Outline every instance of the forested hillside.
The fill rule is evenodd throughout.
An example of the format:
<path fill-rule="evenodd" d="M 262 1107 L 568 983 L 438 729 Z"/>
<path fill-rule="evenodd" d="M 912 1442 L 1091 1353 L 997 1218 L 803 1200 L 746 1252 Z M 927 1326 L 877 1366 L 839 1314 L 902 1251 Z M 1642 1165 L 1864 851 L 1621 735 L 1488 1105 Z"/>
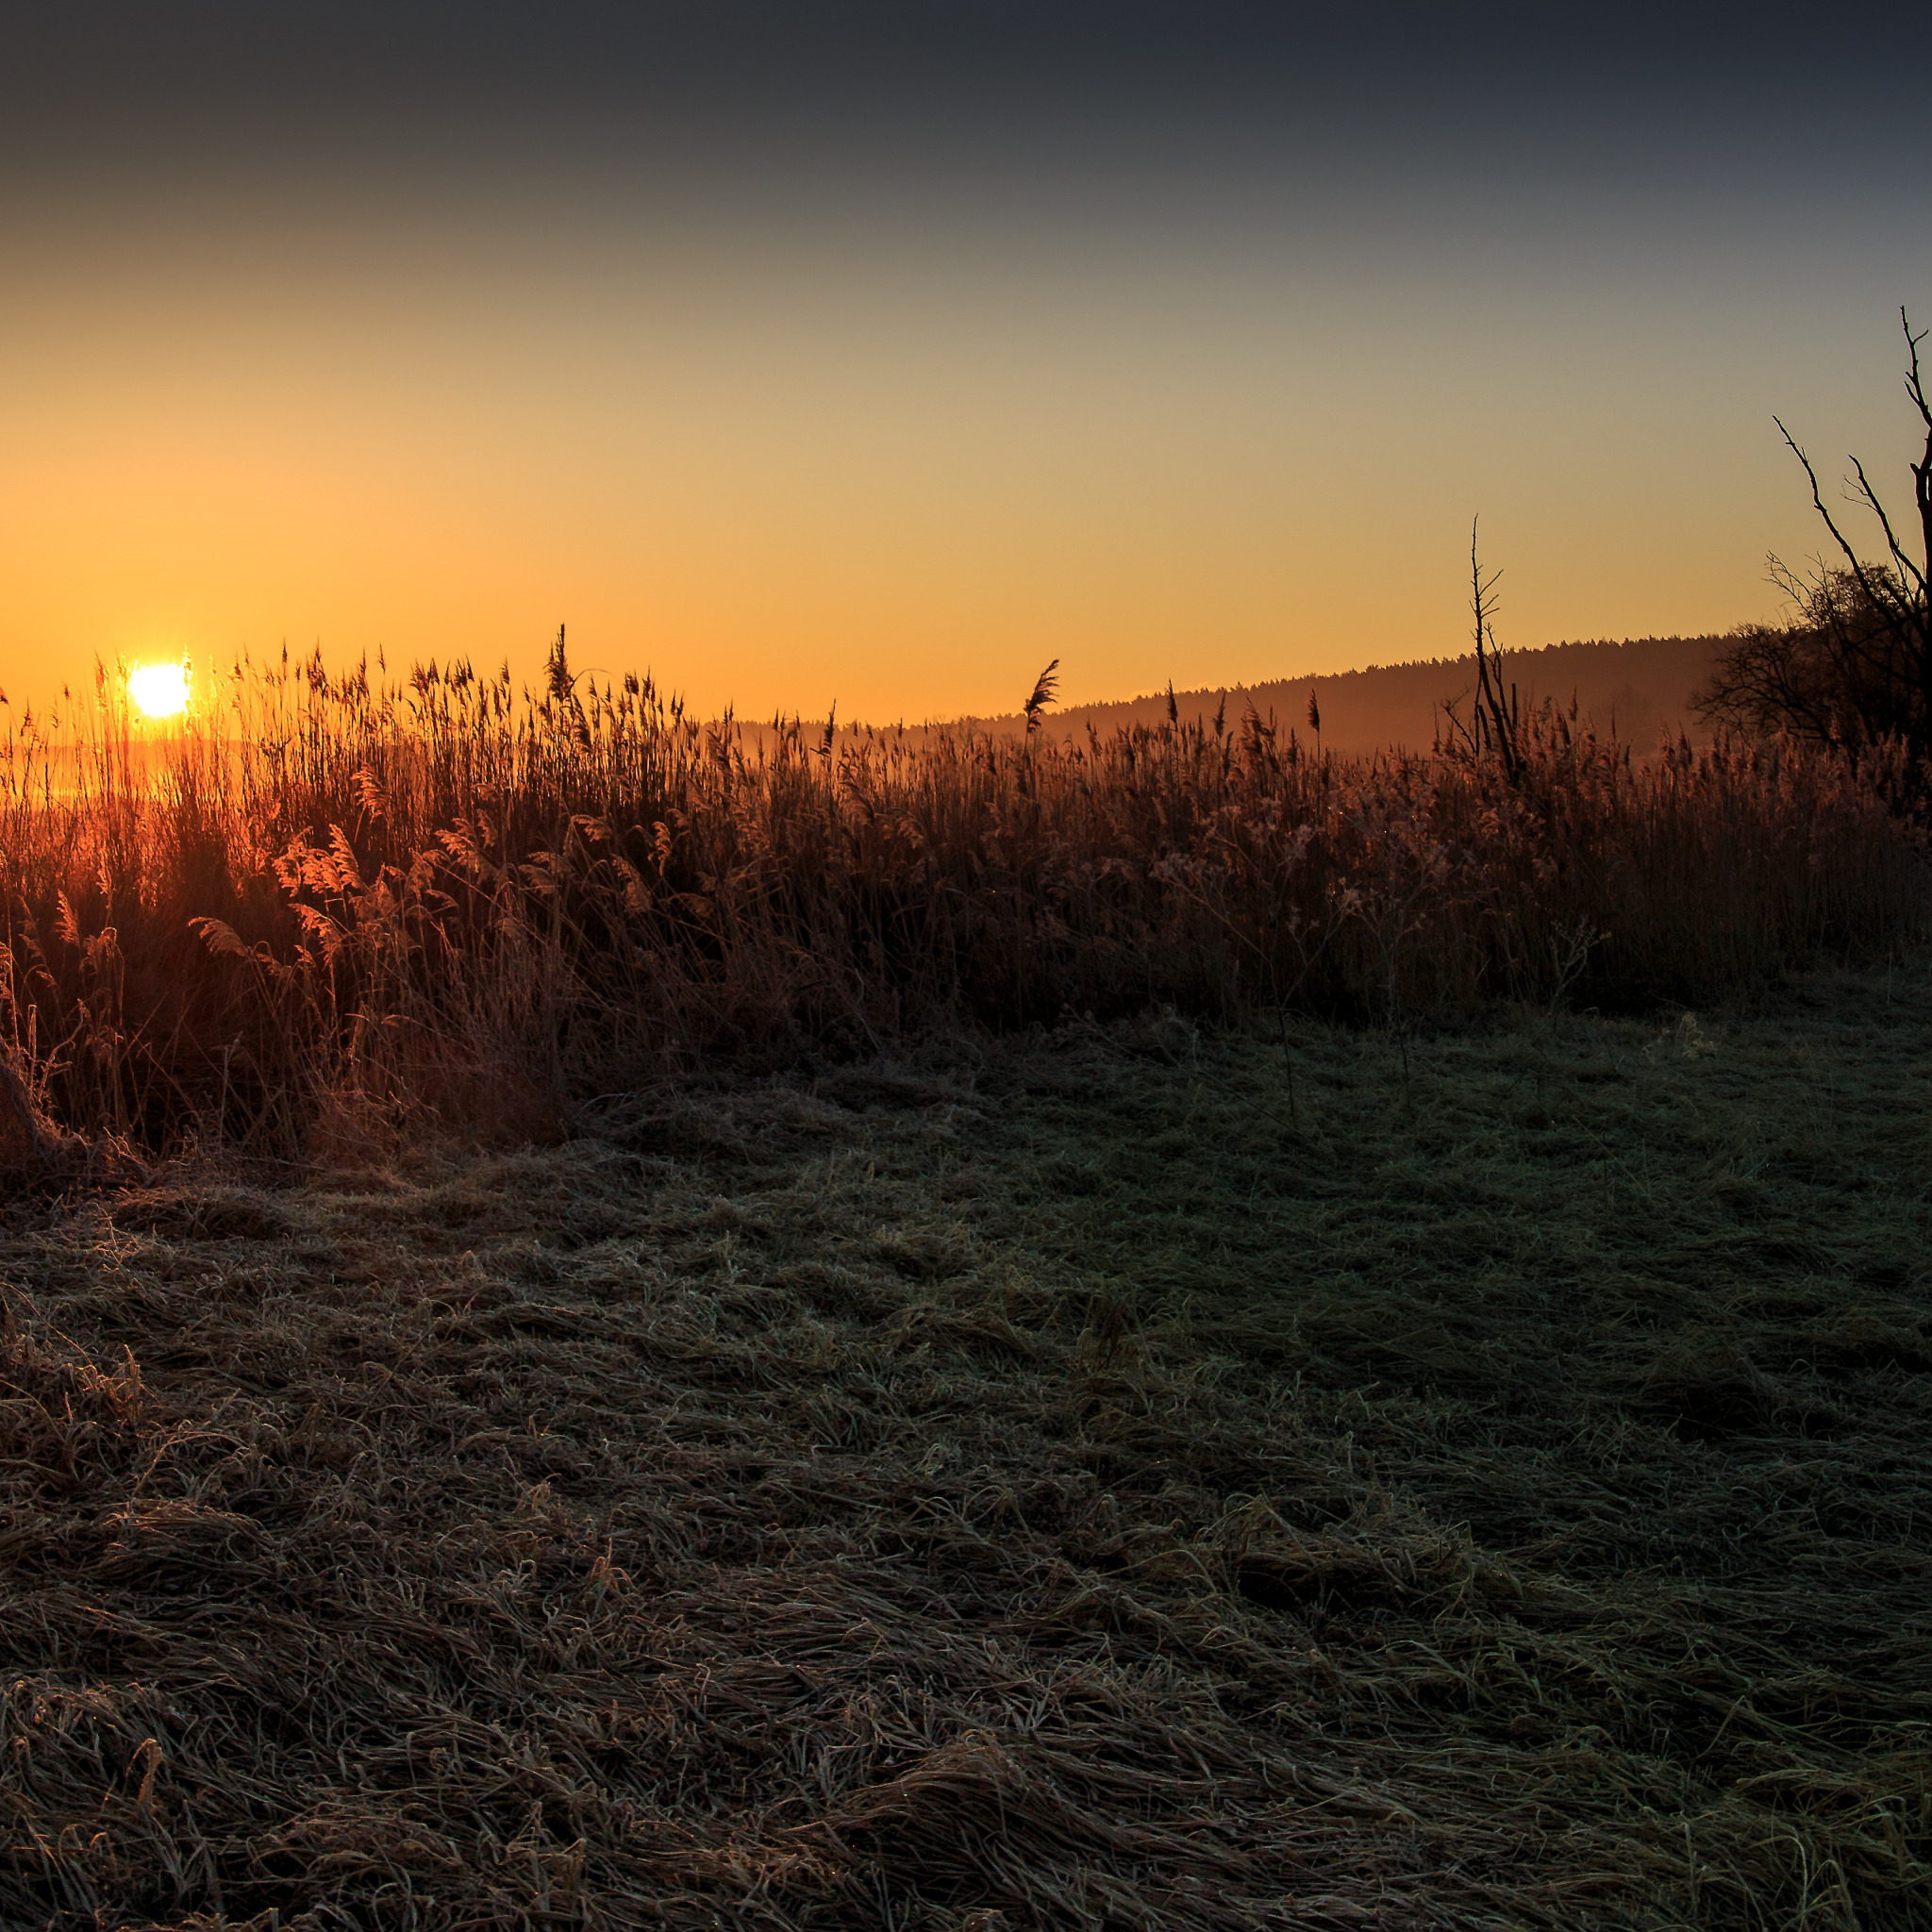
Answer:
<path fill-rule="evenodd" d="M 1593 720 L 1597 730 L 1648 749 L 1664 728 L 1685 730 L 1694 742 L 1709 734 L 1690 705 L 1691 693 L 1709 672 L 1720 638 L 1702 636 L 1564 643 L 1502 654 L 1505 683 L 1514 679 L 1524 706 L 1548 696 Z M 1359 755 L 1392 746 L 1425 751 L 1433 741 L 1441 705 L 1468 694 L 1474 683 L 1474 659 L 1467 655 L 1319 676 L 1274 680 L 1254 686 L 1176 691 L 1174 700 L 1182 719 L 1212 718 L 1224 698 L 1228 720 L 1238 721 L 1251 702 L 1264 720 L 1272 709 L 1282 724 L 1307 737 L 1307 700 L 1312 691 L 1319 708 L 1324 748 Z M 1168 695 L 1160 692 L 1114 703 L 1068 707 L 1048 715 L 1054 732 L 1084 734 L 1089 722 L 1104 735 L 1130 723 L 1156 724 L 1168 718 Z M 1007 715 L 959 721 L 981 729 L 1019 731 L 1024 724 L 1018 711 Z"/>

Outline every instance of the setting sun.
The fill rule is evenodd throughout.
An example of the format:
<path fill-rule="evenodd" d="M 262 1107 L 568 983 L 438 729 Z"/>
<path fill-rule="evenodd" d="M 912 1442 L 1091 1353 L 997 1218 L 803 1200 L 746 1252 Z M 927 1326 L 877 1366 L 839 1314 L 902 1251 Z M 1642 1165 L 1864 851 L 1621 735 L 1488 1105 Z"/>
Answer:
<path fill-rule="evenodd" d="M 142 715 L 151 718 L 174 717 L 185 710 L 189 701 L 189 668 L 185 662 L 141 665 L 131 672 L 127 681 L 130 697 Z"/>

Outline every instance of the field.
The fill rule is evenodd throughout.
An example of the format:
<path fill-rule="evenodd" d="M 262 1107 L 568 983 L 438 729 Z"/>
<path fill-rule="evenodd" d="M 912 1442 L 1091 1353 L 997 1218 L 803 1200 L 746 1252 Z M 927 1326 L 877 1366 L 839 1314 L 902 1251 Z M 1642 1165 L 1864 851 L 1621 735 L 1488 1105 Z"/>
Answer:
<path fill-rule="evenodd" d="M 571 674 L 559 641 L 541 691 L 427 666 L 402 683 L 238 664 L 221 715 L 143 736 L 113 691 L 0 746 L 0 1925 L 836 1927 L 1685 1926 L 1898 1932 L 1932 1922 L 1931 901 L 1917 774 L 1898 756 L 1774 741 L 1632 747 L 1544 706 L 1512 746 L 1343 760 L 1256 711 L 1055 736 L 1042 691 L 1008 736 L 697 724 L 641 680 L 600 690 Z"/>
<path fill-rule="evenodd" d="M 1293 1022 L 1294 1113 L 1276 1035 L 1155 1016 L 1001 1040 L 971 1033 L 814 1073 L 686 1080 L 589 1107 L 568 1141 L 478 1154 L 441 1140 L 273 1188 L 203 1158 L 120 1190 L 14 1196 L 4 1227 L 4 1923 L 10 1924 L 972 1926 L 1923 1926 L 1932 1899 L 1932 1208 L 1926 1191 L 1932 980 L 1918 958 L 1710 1010 L 1626 1020 L 1510 1012 L 1428 1038 Z"/>

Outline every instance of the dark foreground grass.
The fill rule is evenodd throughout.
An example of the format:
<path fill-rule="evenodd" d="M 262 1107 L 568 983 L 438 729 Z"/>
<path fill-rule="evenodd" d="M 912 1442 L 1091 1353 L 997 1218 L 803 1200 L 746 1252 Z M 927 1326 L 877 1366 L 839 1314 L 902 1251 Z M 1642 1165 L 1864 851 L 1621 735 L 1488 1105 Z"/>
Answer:
<path fill-rule="evenodd" d="M 1932 1924 L 1932 983 L 1924 967 L 1813 981 L 1757 1009 L 1664 1022 L 1524 1019 L 1430 1043 L 1305 1028 L 1291 1098 L 1278 1046 L 1166 1021 L 601 1105 L 565 1145 L 508 1154 L 421 1154 L 275 1191 L 201 1169 L 124 1194 L 14 1199 L 0 1235 L 0 1923 L 9 1925 L 1174 1927 L 1457 1925 L 1908 1928 Z"/>

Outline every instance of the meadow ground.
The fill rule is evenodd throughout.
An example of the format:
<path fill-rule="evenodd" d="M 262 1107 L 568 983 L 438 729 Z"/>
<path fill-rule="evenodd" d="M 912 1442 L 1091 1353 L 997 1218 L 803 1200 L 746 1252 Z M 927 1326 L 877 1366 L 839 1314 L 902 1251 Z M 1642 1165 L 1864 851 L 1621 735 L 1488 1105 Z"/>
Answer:
<path fill-rule="evenodd" d="M 1436 1040 L 1304 1025 L 1280 1041 L 1155 1018 L 762 1080 L 674 1085 L 590 1106 L 551 1147 L 363 1158 L 286 1187 L 205 1160 L 130 1191 L 14 1196 L 0 1225 L 0 1924 L 867 1927 L 1647 1926 L 1903 1928 L 1932 1924 L 1932 980 L 1924 959 L 1889 971 L 1815 975 L 1749 1006 L 1642 1021 L 1510 1014 Z"/>

